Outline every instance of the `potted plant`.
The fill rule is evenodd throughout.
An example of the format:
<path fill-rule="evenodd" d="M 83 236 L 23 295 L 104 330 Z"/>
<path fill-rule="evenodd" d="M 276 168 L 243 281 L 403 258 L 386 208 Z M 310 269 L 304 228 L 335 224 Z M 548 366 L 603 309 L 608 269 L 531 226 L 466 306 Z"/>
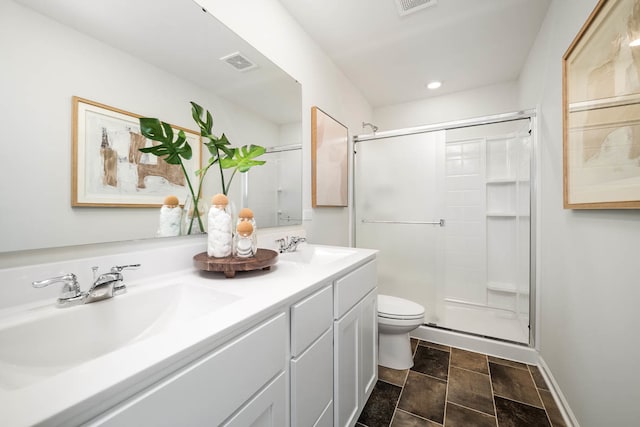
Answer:
<path fill-rule="evenodd" d="M 224 133 L 218 138 L 213 133 L 213 119 L 211 113 L 192 101 L 192 116 L 200 129 L 200 134 L 206 147 L 211 155 L 206 166 L 196 171 L 198 182 L 195 189 L 184 166 L 183 160 L 189 160 L 192 156 L 192 149 L 187 140 L 184 131 L 180 130 L 176 135 L 170 124 L 163 122 L 156 118 L 139 118 L 141 134 L 149 139 L 160 143 L 151 147 L 140 148 L 140 151 L 162 157 L 167 163 L 181 166 L 193 204 L 193 213 L 188 223 L 186 234 L 192 234 L 193 220 L 197 218 L 198 230 L 203 233 L 205 229 L 201 216 L 205 212 L 201 212 L 202 208 L 198 206 L 202 196 L 202 186 L 206 172 L 217 163 L 220 175 L 222 194 L 227 195 L 232 181 L 237 172 L 246 173 L 254 166 L 263 165 L 265 161 L 255 159 L 266 152 L 264 147 L 257 145 L 247 145 L 233 148 Z M 223 169 L 232 169 L 231 175 L 226 181 Z"/>

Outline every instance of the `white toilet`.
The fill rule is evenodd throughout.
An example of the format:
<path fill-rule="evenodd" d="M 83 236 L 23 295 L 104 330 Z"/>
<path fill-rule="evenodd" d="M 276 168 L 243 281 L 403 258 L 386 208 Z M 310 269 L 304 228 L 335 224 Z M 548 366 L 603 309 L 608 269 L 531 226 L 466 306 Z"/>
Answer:
<path fill-rule="evenodd" d="M 390 368 L 401 370 L 411 368 L 413 363 L 409 333 L 424 323 L 424 307 L 414 302 L 404 299 L 387 295 L 378 295 L 377 299 L 378 305 L 378 322 L 379 344 L 378 353 L 379 357 L 378 364 Z"/>

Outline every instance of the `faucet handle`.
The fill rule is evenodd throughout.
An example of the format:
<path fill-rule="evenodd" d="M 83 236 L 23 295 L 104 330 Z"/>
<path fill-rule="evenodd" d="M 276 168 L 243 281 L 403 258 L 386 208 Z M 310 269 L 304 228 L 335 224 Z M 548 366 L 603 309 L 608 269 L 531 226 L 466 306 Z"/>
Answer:
<path fill-rule="evenodd" d="M 142 264 L 134 264 L 130 265 L 113 266 L 110 272 L 118 275 L 118 282 L 114 285 L 113 290 L 113 296 L 117 295 L 122 294 L 126 292 L 126 285 L 122 282 L 123 278 L 122 271 L 126 269 L 127 270 L 131 270 L 138 269 Z"/>
<path fill-rule="evenodd" d="M 111 268 L 111 272 L 114 273 L 120 273 L 124 270 L 126 269 L 131 270 L 137 269 L 142 266 L 140 265 L 142 264 L 133 264 L 131 265 L 114 266 Z"/>
<path fill-rule="evenodd" d="M 72 273 L 68 273 L 63 275 L 39 281 L 33 281 L 31 285 L 35 288 L 42 288 L 57 283 L 62 283 L 64 284 L 58 299 L 58 304 L 63 305 L 74 302 L 76 300 L 81 300 L 84 296 L 80 289 L 76 275 Z"/>

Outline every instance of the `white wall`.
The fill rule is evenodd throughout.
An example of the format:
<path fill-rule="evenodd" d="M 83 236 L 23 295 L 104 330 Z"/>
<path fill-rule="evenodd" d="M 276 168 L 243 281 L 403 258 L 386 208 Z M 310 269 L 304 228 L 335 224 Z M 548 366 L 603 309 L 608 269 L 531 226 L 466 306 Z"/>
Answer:
<path fill-rule="evenodd" d="M 418 101 L 376 108 L 373 115 L 373 123 L 379 127 L 379 131 L 398 129 L 415 126 L 438 123 L 515 111 L 518 105 L 517 100 L 517 82 L 506 82 L 499 84 L 482 87 L 471 90 L 426 98 Z M 357 134 L 371 133 L 369 129 L 360 130 Z"/>
<path fill-rule="evenodd" d="M 0 83 L 0 106 L 2 114 L 2 167 L 0 171 L 1 216 L 0 229 L 0 252 L 32 248 L 76 245 L 85 243 L 139 239 L 155 235 L 159 210 L 146 208 L 71 208 L 71 174 L 72 106 L 71 97 L 75 95 L 145 116 L 159 117 L 163 120 L 190 129 L 194 128 L 189 101 L 193 100 L 214 112 L 214 131 L 223 129 L 234 145 L 241 145 L 234 141 L 260 141 L 265 145 L 275 145 L 279 135 L 278 127 L 219 98 L 208 91 L 12 2 L 2 1 L 0 5 L 0 50 L 3 54 Z M 220 190 L 208 183 L 205 194 L 210 195 Z"/>
<path fill-rule="evenodd" d="M 311 155 L 310 151 L 311 139 L 310 129 L 311 107 L 316 105 L 347 126 L 351 135 L 360 133 L 362 121 L 371 121 L 371 108 L 363 96 L 355 87 L 337 68 L 277 0 L 253 0 L 237 1 L 215 0 L 195 0 L 216 17 L 302 84 L 303 112 L 303 208 L 309 211 L 311 207 Z M 309 240 L 314 243 L 348 245 L 350 233 L 350 208 L 318 208 L 313 210 L 313 220 L 304 222 Z"/>
<path fill-rule="evenodd" d="M 562 56 L 596 4 L 597 0 L 552 1 L 542 29 L 532 50 L 520 81 L 520 102 L 523 107 L 540 105 L 540 160 L 541 174 L 539 194 L 540 211 L 539 272 L 540 313 L 539 317 L 540 355 L 549 367 L 577 420 L 582 427 L 618 426 L 622 427 L 637 425 L 640 418 L 640 388 L 636 385 L 640 379 L 640 341 L 637 329 L 640 324 L 640 279 L 638 261 L 640 234 L 640 211 L 606 210 L 564 210 L 562 198 Z"/>

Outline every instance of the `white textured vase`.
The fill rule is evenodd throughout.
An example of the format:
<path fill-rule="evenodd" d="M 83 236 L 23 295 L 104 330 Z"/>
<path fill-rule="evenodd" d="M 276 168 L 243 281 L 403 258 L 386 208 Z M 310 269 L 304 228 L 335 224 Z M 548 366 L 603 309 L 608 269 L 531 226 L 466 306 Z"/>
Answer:
<path fill-rule="evenodd" d="M 210 257 L 222 258 L 231 256 L 233 247 L 233 210 L 231 205 L 220 205 L 212 204 L 207 217 L 207 228 L 208 232 L 207 245 L 207 252 Z"/>

